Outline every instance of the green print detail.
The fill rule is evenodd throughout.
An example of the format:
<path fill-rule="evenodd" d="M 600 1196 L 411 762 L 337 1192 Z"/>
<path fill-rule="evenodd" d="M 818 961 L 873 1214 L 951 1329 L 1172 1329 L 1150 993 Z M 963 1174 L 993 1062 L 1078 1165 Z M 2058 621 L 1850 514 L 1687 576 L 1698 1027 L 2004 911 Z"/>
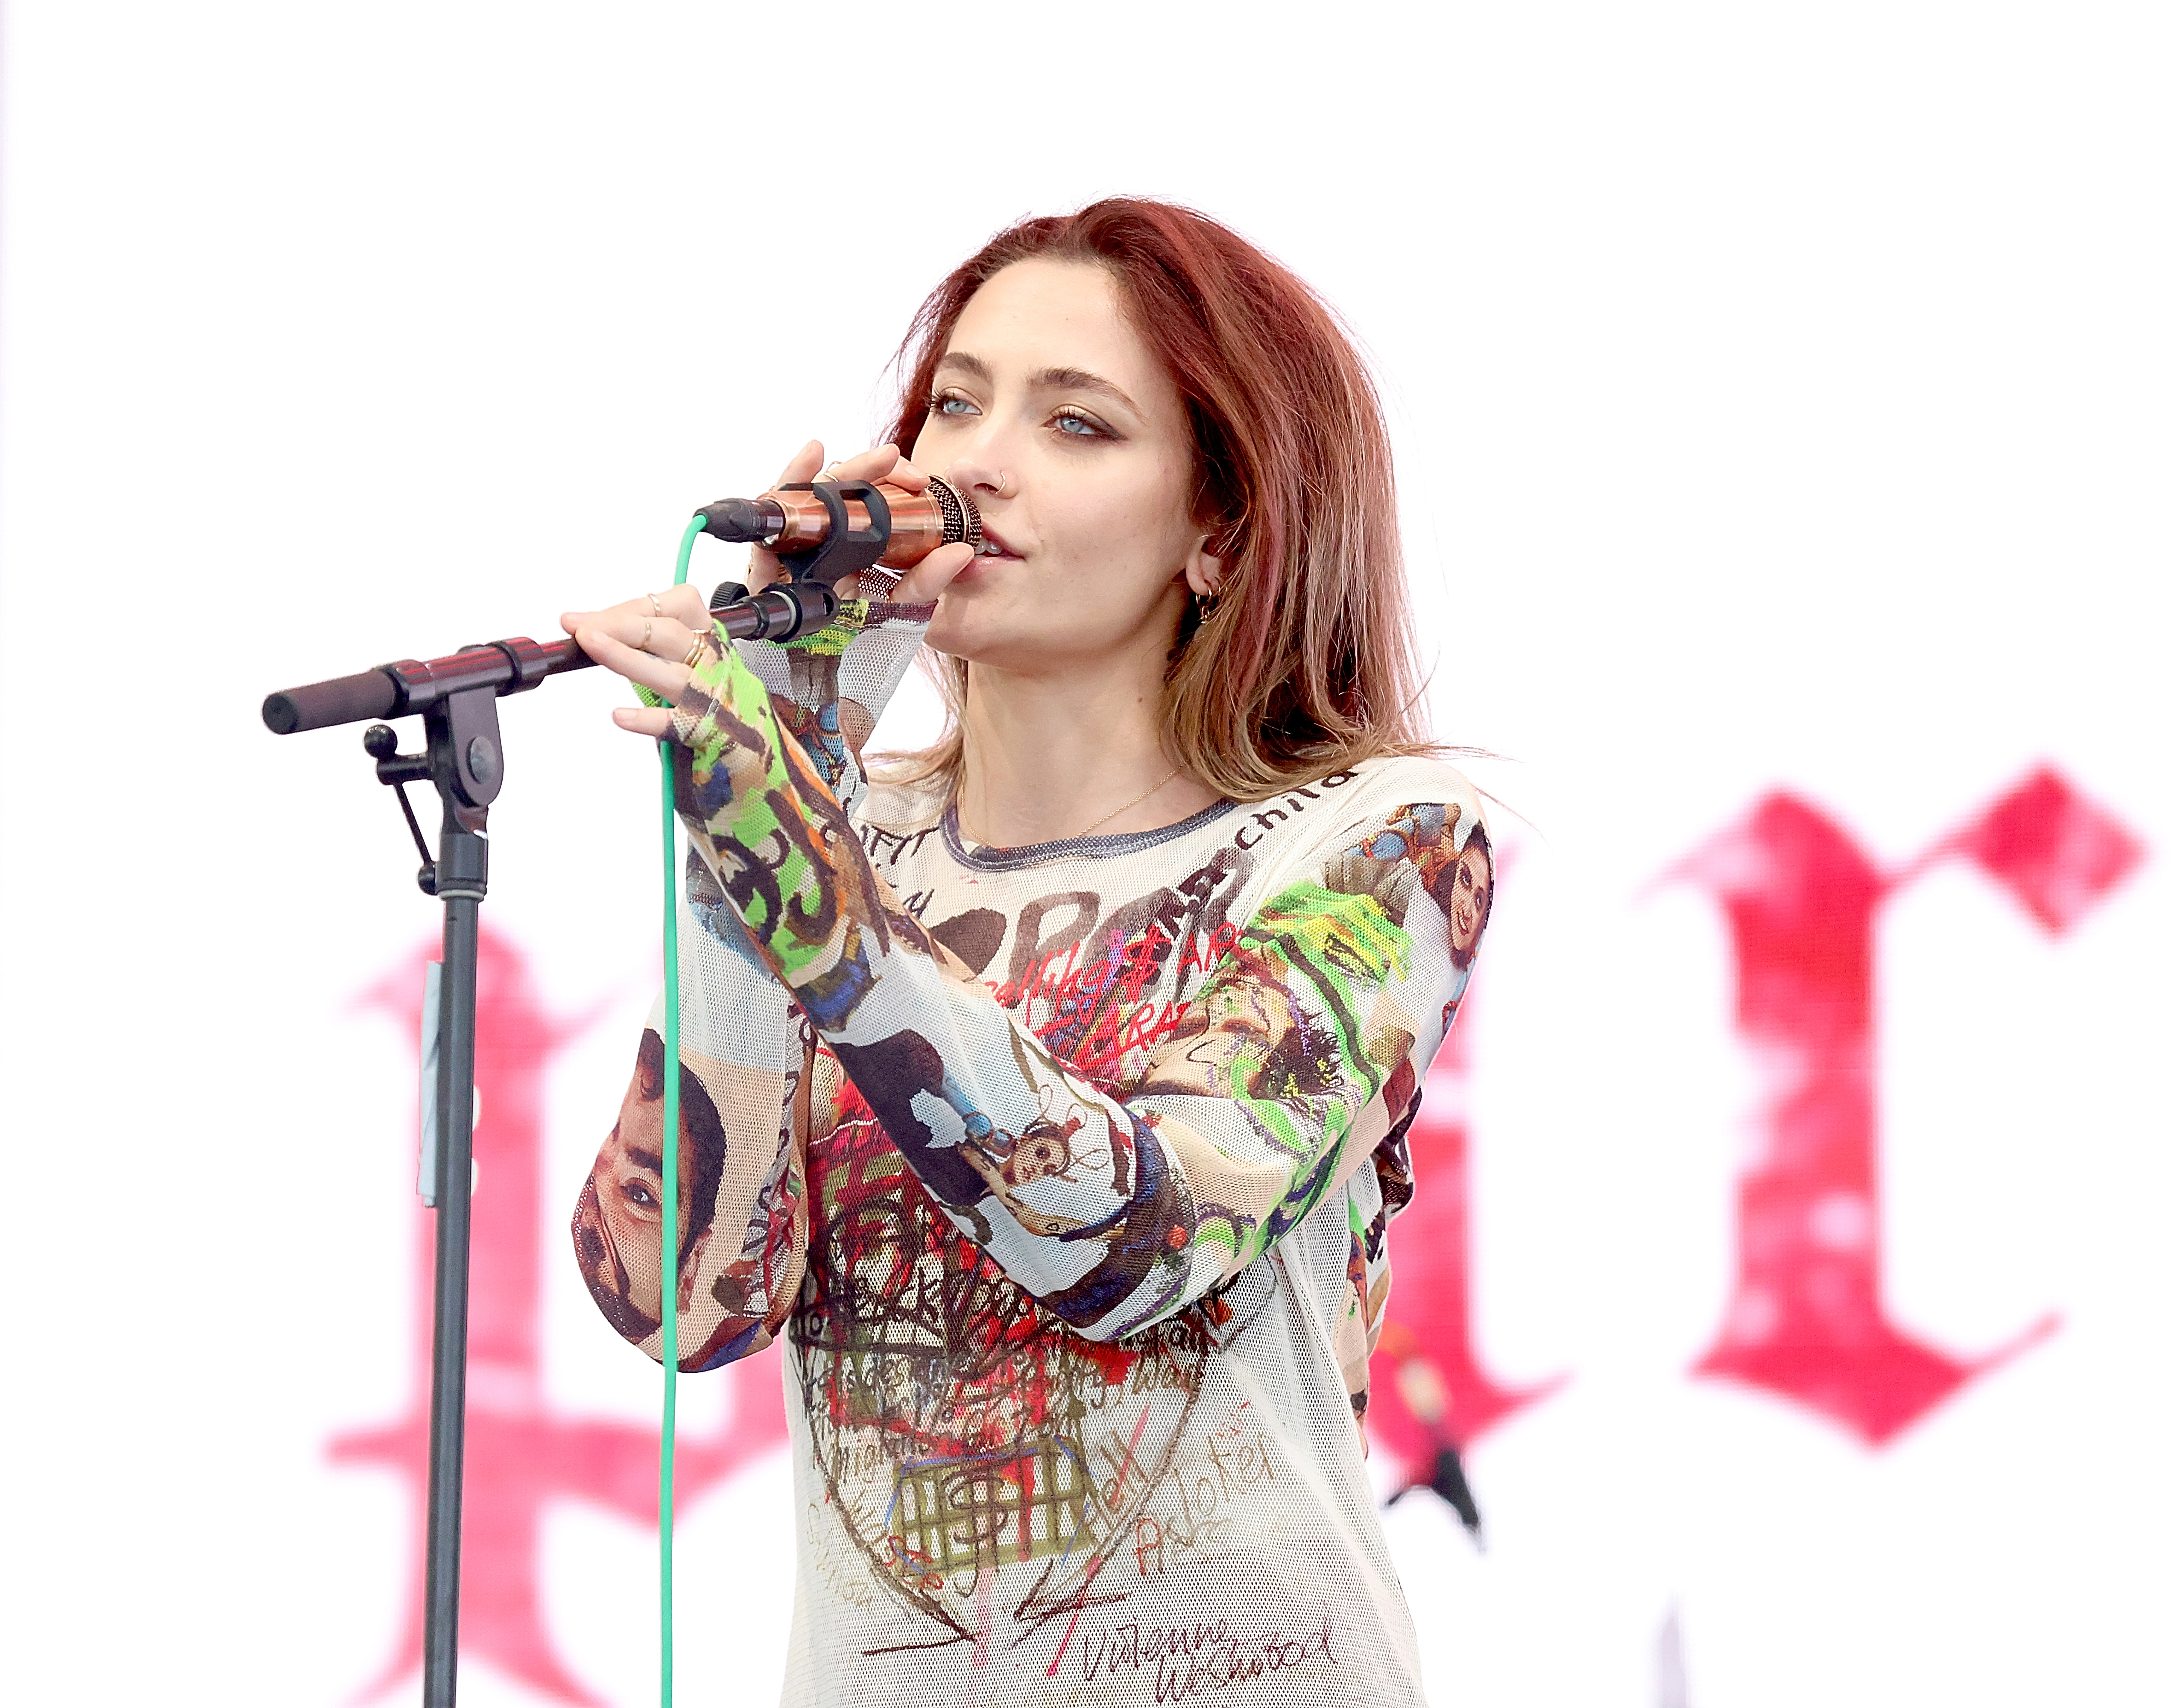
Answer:
<path fill-rule="evenodd" d="M 1408 974 L 1412 952 L 1411 940 L 1375 899 L 1336 892 L 1308 881 L 1290 885 L 1272 897 L 1244 934 L 1241 943 L 1275 965 L 1284 965 L 1307 979 L 1320 998 L 1327 1020 L 1339 1033 L 1331 1038 L 1316 1028 L 1307 1028 L 1291 1061 L 1313 1060 L 1325 1085 L 1350 1076 L 1376 1089 L 1380 1073 L 1368 1055 L 1359 1029 L 1361 1018 L 1349 994 L 1353 988 L 1375 989 Z"/>
<path fill-rule="evenodd" d="M 691 779 L 693 793 L 703 797 L 724 779 L 732 791 L 730 801 L 702 823 L 704 832 L 716 840 L 753 851 L 778 848 L 782 857 L 771 872 L 782 901 L 782 912 L 769 922 L 763 899 L 753 896 L 741 916 L 754 933 L 774 928 L 763 946 L 792 984 L 817 962 L 831 959 L 830 934 L 817 938 L 791 928 L 788 922 L 834 915 L 829 885 L 835 873 L 818 856 L 811 829 L 799 819 L 787 820 L 800 792 L 776 729 L 766 688 L 731 649 L 697 667 L 684 695 L 709 697 L 711 707 L 690 734 Z M 735 775 L 738 768 L 762 768 L 758 775 Z"/>
<path fill-rule="evenodd" d="M 1191 1236 L 1189 1247 L 1193 1252 L 1217 1249 L 1230 1262 L 1243 1254 L 1247 1242 L 1241 1235 L 1242 1224 L 1231 1212 L 1201 1222 Z"/>
<path fill-rule="evenodd" d="M 731 726 L 748 727 L 751 705 L 766 703 L 765 690 L 730 648 L 724 648 L 716 657 L 702 659 L 694 668 L 682 697 L 686 703 L 708 698 L 712 703 L 706 716 L 700 718 L 685 744 L 691 754 L 692 783 L 702 791 L 720 766 L 725 751 L 733 745 Z"/>
<path fill-rule="evenodd" d="M 1369 896 L 1342 894 L 1308 881 L 1289 885 L 1271 898 L 1243 934 L 1244 943 L 1302 952 L 1314 965 L 1341 983 L 1377 985 L 1406 974 L 1411 952 L 1410 940 L 1377 901 Z"/>
<path fill-rule="evenodd" d="M 863 599 L 853 599 L 842 602 L 834 618 L 825 627 L 783 643 L 784 650 L 806 652 L 819 656 L 841 657 L 863 629 L 869 612 L 869 602 Z"/>
<path fill-rule="evenodd" d="M 1236 1223 L 1234 1247 L 1213 1227 L 1201 1228 L 1192 1246 L 1219 1245 L 1254 1259 L 1315 1207 L 1332 1184 L 1342 1137 L 1385 1075 L 1364 1049 L 1354 991 L 1376 990 L 1407 971 L 1414 947 L 1380 902 L 1304 881 L 1288 885 L 1269 900 L 1244 934 L 1238 949 L 1290 998 L 1290 1012 L 1265 1038 L 1265 1054 L 1241 1051 L 1228 1062 L 1228 1085 L 1270 1151 L 1288 1156 L 1292 1168 L 1286 1190 L 1265 1217 Z"/>
<path fill-rule="evenodd" d="M 1259 1099 L 1254 1111 L 1267 1137 L 1286 1155 L 1301 1163 L 1308 1163 L 1319 1145 L 1321 1111 L 1304 1101 L 1308 1094 L 1287 1093 L 1283 1100 Z M 1308 1109 L 1313 1118 L 1301 1128 L 1293 1117 L 1298 1104 Z"/>

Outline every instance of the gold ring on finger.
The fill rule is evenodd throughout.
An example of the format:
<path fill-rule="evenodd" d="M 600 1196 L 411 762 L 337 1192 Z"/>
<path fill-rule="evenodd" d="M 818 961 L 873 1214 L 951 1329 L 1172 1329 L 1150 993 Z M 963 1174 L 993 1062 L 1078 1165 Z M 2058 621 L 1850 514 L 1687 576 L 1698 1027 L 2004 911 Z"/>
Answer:
<path fill-rule="evenodd" d="M 691 647 L 681 662 L 686 668 L 694 669 L 704 655 L 709 635 L 704 629 L 694 631 Z"/>
<path fill-rule="evenodd" d="M 653 617 L 663 617 L 664 613 L 657 592 L 647 594 L 651 604 Z"/>
<path fill-rule="evenodd" d="M 645 620 L 642 635 L 638 644 L 640 650 L 648 651 L 654 619 L 647 617 Z"/>

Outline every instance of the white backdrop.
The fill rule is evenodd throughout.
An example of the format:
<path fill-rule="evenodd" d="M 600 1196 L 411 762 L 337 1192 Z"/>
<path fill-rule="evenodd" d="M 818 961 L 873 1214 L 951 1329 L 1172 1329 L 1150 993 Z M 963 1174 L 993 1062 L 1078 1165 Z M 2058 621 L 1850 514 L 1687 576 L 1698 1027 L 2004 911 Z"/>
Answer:
<path fill-rule="evenodd" d="M 1489 748 L 1508 870 L 1475 998 L 1467 1110 L 1474 1341 L 1501 1385 L 1560 1384 L 1469 1444 L 1490 1546 L 1476 1553 L 1429 1494 L 1390 1515 L 1438 1702 L 1646 1708 L 2182 1702 L 2178 1253 L 2176 685 L 2181 26 L 2156 5 L 892 8 L 8 4 L 0 125 L 0 867 L 14 1307 L 7 1313 L 8 1694 L 23 1701 L 312 1705 L 414 1700 L 414 1674 L 387 1683 L 414 1550 L 404 1483 L 330 1445 L 400 1419 L 416 1397 L 413 1029 L 394 1010 L 437 918 L 353 731 L 274 739 L 255 713 L 268 689 L 509 632 L 661 583 L 693 505 L 763 485 L 803 436 L 858 447 L 886 413 L 881 369 L 923 291 L 1002 223 L 1119 191 L 1171 195 L 1224 218 L 1298 269 L 1353 324 L 1386 381 L 1441 732 Z M 2060 932 L 1962 859 L 1904 884 L 1877 916 L 1878 1249 L 1888 1317 L 1927 1345 L 1972 1359 L 2052 1314 L 2053 1331 L 1876 1446 L 1780 1394 L 1691 1373 L 1730 1311 L 1739 1162 L 1771 1071 L 1737 1029 L 1726 916 L 1679 863 L 1783 790 L 1894 871 L 2046 763 L 2143 853 Z M 603 676 L 512 702 L 489 914 L 564 1037 L 540 1080 L 530 1409 L 556 1425 L 647 1424 L 658 1376 L 595 1319 L 565 1252 L 566 1208 L 618 1096 L 657 959 L 648 755 L 609 727 Z M 536 1622 L 571 1688 L 542 1691 L 488 1655 L 465 1661 L 466 1703 L 653 1700 L 648 1528 L 575 1488 L 532 1503 Z M 704 1489 L 682 1524 L 682 1700 L 772 1701 L 786 1624 L 787 1470 L 774 1450 Z M 685 1384 L 692 1435 L 719 1439 L 729 1383 Z"/>

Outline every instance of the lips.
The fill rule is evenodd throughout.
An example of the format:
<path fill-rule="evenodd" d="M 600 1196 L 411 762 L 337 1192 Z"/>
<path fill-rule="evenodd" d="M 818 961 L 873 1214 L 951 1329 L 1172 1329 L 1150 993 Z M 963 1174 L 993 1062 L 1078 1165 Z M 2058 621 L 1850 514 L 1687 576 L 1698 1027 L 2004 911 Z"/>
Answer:
<path fill-rule="evenodd" d="M 1020 555 L 1007 540 L 999 535 L 989 524 L 983 528 L 983 541 L 979 554 L 980 558 L 1003 557 L 1020 559 Z"/>

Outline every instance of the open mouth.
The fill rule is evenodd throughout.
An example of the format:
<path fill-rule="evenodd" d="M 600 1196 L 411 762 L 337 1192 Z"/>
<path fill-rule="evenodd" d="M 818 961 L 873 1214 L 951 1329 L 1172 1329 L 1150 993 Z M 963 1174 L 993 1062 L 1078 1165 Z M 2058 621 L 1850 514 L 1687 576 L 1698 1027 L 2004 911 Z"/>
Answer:
<path fill-rule="evenodd" d="M 1020 556 L 1005 540 L 998 537 L 989 526 L 984 531 L 983 539 L 978 549 L 978 556 L 981 557 L 1008 557 L 1019 559 Z"/>

